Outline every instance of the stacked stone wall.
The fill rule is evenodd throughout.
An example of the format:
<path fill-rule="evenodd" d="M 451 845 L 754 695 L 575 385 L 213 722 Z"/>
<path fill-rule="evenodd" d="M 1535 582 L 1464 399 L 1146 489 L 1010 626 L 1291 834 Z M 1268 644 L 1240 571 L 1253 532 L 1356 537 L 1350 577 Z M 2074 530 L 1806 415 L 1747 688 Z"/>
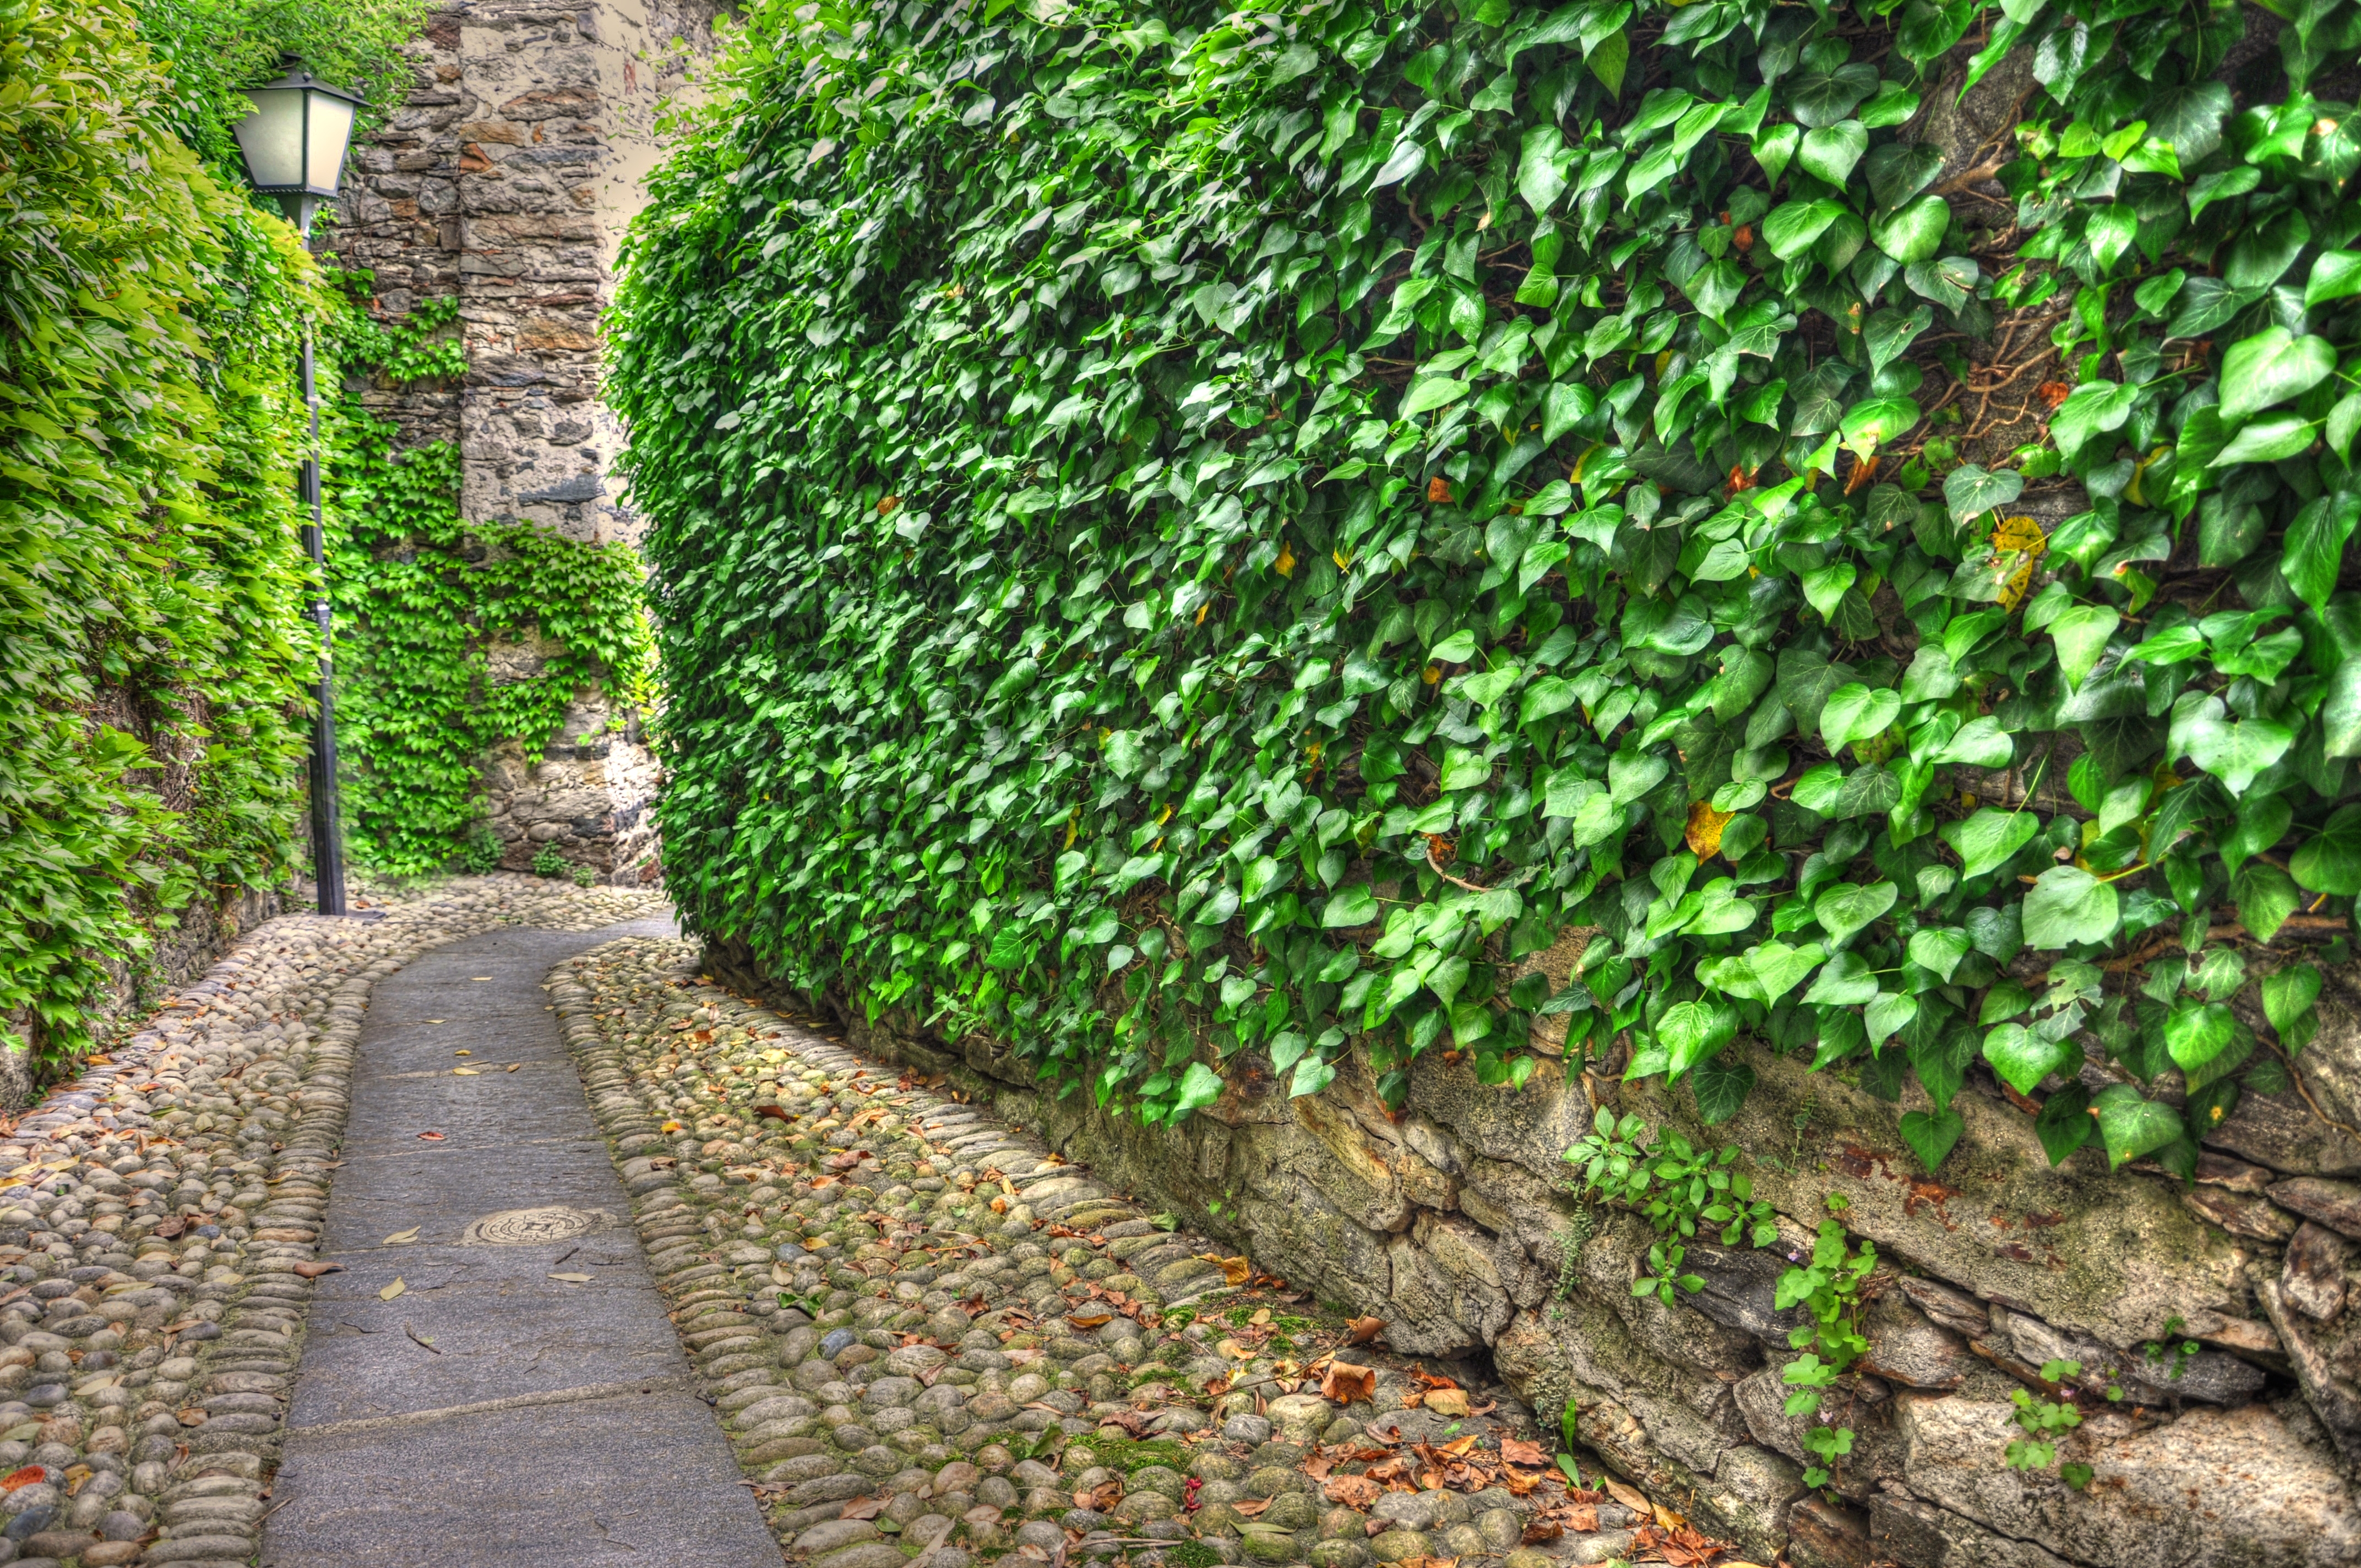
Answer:
<path fill-rule="evenodd" d="M 637 543 L 641 525 L 621 500 L 614 468 L 621 431 L 599 399 L 600 327 L 622 234 L 643 201 L 640 182 L 658 159 L 653 115 L 662 98 L 686 89 L 687 66 L 709 48 L 715 0 L 598 0 L 566 6 L 542 0 L 445 0 L 412 49 L 413 85 L 404 104 L 357 155 L 331 244 L 342 264 L 373 270 L 379 310 L 398 319 L 437 299 L 455 298 L 470 368 L 459 382 L 371 383 L 356 389 L 365 407 L 399 426 L 401 446 L 450 441 L 461 452 L 461 517 L 469 521 L 525 521 L 584 543 Z M 484 760 L 482 817 L 504 843 L 503 866 L 521 871 L 547 844 L 615 882 L 636 883 L 661 872 L 649 806 L 660 776 L 637 716 L 586 688 L 536 764 L 520 746 L 502 746 Z M 494 650 L 493 678 L 521 678 L 541 666 L 541 653 L 524 646 Z"/>

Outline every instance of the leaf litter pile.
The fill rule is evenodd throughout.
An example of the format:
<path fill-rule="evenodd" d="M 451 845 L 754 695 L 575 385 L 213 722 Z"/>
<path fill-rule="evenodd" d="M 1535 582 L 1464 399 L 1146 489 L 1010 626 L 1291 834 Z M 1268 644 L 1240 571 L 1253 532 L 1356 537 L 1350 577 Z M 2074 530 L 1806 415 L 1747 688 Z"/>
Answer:
<path fill-rule="evenodd" d="M 1336 1310 L 1183 1232 L 968 1102 L 961 1083 L 884 1066 L 698 975 L 690 943 L 630 938 L 560 966 L 549 988 L 637 1209 L 636 1224 L 677 1325 L 767 1517 L 791 1557 L 835 1568 L 958 1568 L 1000 1557 L 1056 1564 L 1089 1560 L 1192 1568 L 1247 1561 L 1345 1568 L 1612 1562 L 1742 1568 L 1729 1548 L 1697 1532 L 1675 1504 L 1601 1476 L 1476 1368 L 1420 1363 L 1387 1348 L 1381 1321 Z"/>

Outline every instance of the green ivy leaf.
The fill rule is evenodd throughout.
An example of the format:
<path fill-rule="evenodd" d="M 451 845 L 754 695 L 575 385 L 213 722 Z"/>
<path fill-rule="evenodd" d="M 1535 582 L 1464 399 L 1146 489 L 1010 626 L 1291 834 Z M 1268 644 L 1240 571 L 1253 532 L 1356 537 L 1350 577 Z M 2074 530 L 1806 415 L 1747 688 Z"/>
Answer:
<path fill-rule="evenodd" d="M 2284 326 L 2274 325 L 2233 345 L 2224 356 L 2221 382 L 2220 417 L 2226 422 L 2241 421 L 2267 408 L 2295 398 L 2330 375 L 2335 369 L 2336 355 L 2329 342 L 2315 335 L 2296 336 Z"/>
<path fill-rule="evenodd" d="M 2312 1012 L 2323 984 L 2321 971 L 2310 962 L 2297 962 L 2264 978 L 2259 988 L 2264 1014 L 2273 1029 L 2284 1035 L 2299 1027 Z"/>
<path fill-rule="evenodd" d="M 2055 949 L 2105 941 L 2120 925 L 2120 900 L 2114 887 L 2078 867 L 2063 864 L 2042 873 L 2023 905 L 2024 938 L 2032 947 Z"/>
<path fill-rule="evenodd" d="M 1323 912 L 1322 924 L 1323 928 L 1334 929 L 1360 927 L 1377 920 L 1379 913 L 1377 900 L 1368 883 L 1357 883 L 1338 890 L 1328 900 Z"/>
<path fill-rule="evenodd" d="M 1947 1107 L 1932 1112 L 1908 1112 L 1900 1118 L 1899 1132 L 1924 1168 L 1930 1173 L 1938 1168 L 1964 1133 L 1964 1122 L 1960 1113 Z"/>
<path fill-rule="evenodd" d="M 1762 239 L 1774 256 L 1786 260 L 1803 255 L 1847 210 L 1842 203 L 1830 199 L 1789 202 L 1773 210 L 1763 222 Z"/>
<path fill-rule="evenodd" d="M 2136 1088 L 2120 1082 L 2101 1090 L 2091 1103 L 2111 1166 L 2114 1168 L 2180 1140 L 2183 1132 L 2181 1117 L 2171 1106 L 2145 1099 Z"/>
<path fill-rule="evenodd" d="M 2070 1040 L 2050 1040 L 2015 1023 L 2005 1023 L 1987 1033 L 1981 1052 L 2000 1078 L 2021 1094 L 2031 1095 L 2048 1074 L 2065 1070 L 2070 1061 L 2079 1060 L 2081 1052 Z"/>
<path fill-rule="evenodd" d="M 1938 831 L 1962 859 L 1962 875 L 1971 878 L 1988 873 L 2009 861 L 2039 830 L 2039 820 L 2026 811 L 2004 811 L 1986 806 L 1964 820 L 1945 823 Z"/>
<path fill-rule="evenodd" d="M 1813 915 L 1833 942 L 1841 943 L 1891 910 L 1898 896 L 1898 888 L 1890 881 L 1863 885 L 1839 883 L 1821 892 L 1813 903 Z"/>
<path fill-rule="evenodd" d="M 2186 1073 L 2193 1074 L 2221 1055 L 2231 1044 L 2236 1032 L 2230 1008 L 2220 1003 L 2184 1003 L 2168 1018 L 2165 1026 L 2166 1045 L 2175 1063 Z"/>
<path fill-rule="evenodd" d="M 1666 1080 L 1676 1081 L 1694 1066 L 1722 1049 L 1735 1036 L 1739 1020 L 1735 1010 L 1718 1003 L 1701 1001 L 1678 1003 L 1667 1010 L 1656 1027 L 1656 1040 L 1667 1054 Z"/>
<path fill-rule="evenodd" d="M 2361 894 L 2361 806 L 2347 806 L 2335 812 L 2317 834 L 2297 850 L 2290 861 L 2290 870 L 2301 887 L 2342 897 Z"/>
<path fill-rule="evenodd" d="M 1868 148 L 1868 132 L 1859 120 L 1849 119 L 1806 132 L 1802 137 L 1795 159 L 1806 171 L 1840 189 Z"/>
<path fill-rule="evenodd" d="M 2285 922 L 2303 904 L 2302 894 L 2286 872 L 2264 861 L 2251 861 L 2240 870 L 2233 883 L 2233 894 L 2242 924 L 2257 940 L 2268 942 Z"/>
<path fill-rule="evenodd" d="M 1224 1080 L 1202 1062 L 1191 1062 L 1182 1078 L 1167 1119 L 1170 1124 L 1176 1125 L 1194 1111 L 1215 1102 L 1224 1091 Z"/>
<path fill-rule="evenodd" d="M 1842 751 L 1846 746 L 1882 735 L 1899 715 L 1901 707 L 1900 694 L 1889 689 L 1873 690 L 1858 681 L 1840 687 L 1830 694 L 1820 713 L 1819 730 L 1831 753 Z"/>
<path fill-rule="evenodd" d="M 2061 613 L 2049 626 L 2060 670 L 2070 688 L 2079 688 L 2104 652 L 2109 641 L 2122 622 L 2121 612 L 2106 606 L 2080 606 Z"/>

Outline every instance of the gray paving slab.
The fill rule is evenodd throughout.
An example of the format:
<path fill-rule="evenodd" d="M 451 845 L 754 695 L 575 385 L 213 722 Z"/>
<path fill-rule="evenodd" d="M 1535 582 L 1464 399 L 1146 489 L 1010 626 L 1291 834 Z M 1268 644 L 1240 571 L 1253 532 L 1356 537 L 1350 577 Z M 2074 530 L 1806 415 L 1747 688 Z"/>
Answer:
<path fill-rule="evenodd" d="M 588 1109 L 541 983 L 556 961 L 620 936 L 670 934 L 669 922 L 638 922 L 585 934 L 509 928 L 434 951 L 376 985 L 362 1035 L 352 1105 L 327 1212 L 324 1254 L 346 1267 L 320 1281 L 290 1418 L 289 1439 L 259 1561 L 269 1568 L 385 1568 L 626 1560 L 639 1567 L 776 1563 L 780 1555 L 710 1408 L 694 1394 L 689 1366 L 627 1222 L 631 1206 Z"/>

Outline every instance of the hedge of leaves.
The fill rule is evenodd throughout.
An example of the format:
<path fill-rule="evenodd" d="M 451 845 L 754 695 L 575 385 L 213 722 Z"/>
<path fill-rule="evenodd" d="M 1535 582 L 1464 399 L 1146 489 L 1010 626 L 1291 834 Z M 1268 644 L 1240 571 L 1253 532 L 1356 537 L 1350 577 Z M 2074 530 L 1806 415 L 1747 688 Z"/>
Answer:
<path fill-rule="evenodd" d="M 1280 12 L 1052 0 L 899 6 L 764 0 L 745 9 L 711 107 L 693 113 L 631 243 L 614 378 L 658 573 L 671 783 L 661 810 L 672 886 L 695 927 L 745 941 L 785 979 L 1011 1041 L 1053 1076 L 1157 1119 L 1181 1116 L 1246 1064 L 1313 1092 L 1357 1049 L 1397 1099 L 1418 1052 L 1465 1050 L 1488 1082 L 1525 1081 L 1539 1014 L 1565 1014 L 1570 1058 L 1631 1048 L 1627 1071 L 1687 1080 L 1708 1122 L 1730 1116 L 1752 1084 L 1741 1032 L 1905 1103 L 1905 1135 L 1931 1168 L 1960 1134 L 1951 1101 L 1981 1061 L 2010 1087 L 2050 1151 L 2193 1162 L 2195 1137 L 2307 1039 L 2320 976 L 2297 944 L 2337 938 L 2361 890 L 2361 598 L 2345 588 L 2361 290 L 2351 111 L 2306 87 L 2361 43 L 2361 7 L 2308 0 L 2227 86 L 2238 9 L 2113 0 L 1904 1 L 1774 8 L 1744 0 L 1315 4 Z M 1963 90 L 2004 67 L 2022 105 L 1986 148 L 1921 139 Z M 1575 925 L 1602 928 L 1566 989 L 1516 964 Z M 2026 411 L 2008 441 L 1979 412 L 1995 384 Z"/>
<path fill-rule="evenodd" d="M 193 898 L 270 884 L 289 871 L 303 784 L 303 684 L 317 654 L 302 629 L 306 575 L 297 545 L 294 471 L 302 417 L 292 359 L 317 278 L 287 226 L 221 190 L 171 133 L 170 90 L 120 0 L 21 0 L 0 8 L 0 1048 L 61 1058 L 89 1042 L 89 1003 L 116 966 L 137 966 L 157 927 Z M 152 773 L 167 758 L 192 756 L 184 794 L 166 801 Z"/>

